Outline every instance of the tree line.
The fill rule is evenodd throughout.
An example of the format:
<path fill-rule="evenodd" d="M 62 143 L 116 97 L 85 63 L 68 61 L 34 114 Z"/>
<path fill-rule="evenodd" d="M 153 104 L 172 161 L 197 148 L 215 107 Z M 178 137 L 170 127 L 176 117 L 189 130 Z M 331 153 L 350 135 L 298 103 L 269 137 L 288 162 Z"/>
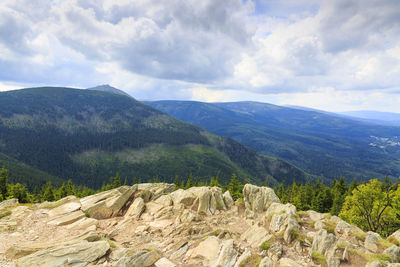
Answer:
<path fill-rule="evenodd" d="M 303 185 L 293 181 L 292 185 L 287 186 L 282 182 L 279 187 L 273 188 L 282 203 L 290 203 L 296 206 L 297 210 L 314 210 L 321 213 L 328 213 L 339 216 L 346 221 L 358 226 L 365 231 L 374 231 L 386 237 L 400 228 L 400 189 L 399 182 L 393 183 L 386 177 L 383 182 L 373 178 L 370 182 L 359 183 L 355 179 L 348 185 L 342 177 L 338 180 L 334 180 L 332 186 L 328 186 L 318 181 L 314 184 L 307 182 Z M 74 195 L 80 198 L 128 184 L 127 178 L 122 182 L 118 172 L 115 176 L 110 178 L 108 183 L 104 183 L 100 189 L 95 190 L 86 186 L 76 185 L 70 180 L 58 187 L 48 182 L 41 187 L 36 186 L 32 192 L 28 191 L 26 185 L 18 183 L 14 184 L 8 183 L 8 170 L 3 167 L 0 172 L 0 201 L 16 197 L 20 203 L 36 203 L 46 201 L 55 201 L 70 195 Z M 216 186 L 221 188 L 224 192 L 228 190 L 235 201 L 243 198 L 242 190 L 245 184 L 233 173 L 228 184 L 221 185 L 218 176 L 211 177 L 210 181 L 196 180 L 191 173 L 186 180 L 182 180 L 175 176 L 174 183 L 176 187 L 186 189 L 196 186 Z M 162 182 L 156 177 L 145 182 L 155 183 Z M 133 178 L 130 184 L 142 183 L 141 179 Z M 267 177 L 264 185 L 269 186 L 269 178 Z"/>

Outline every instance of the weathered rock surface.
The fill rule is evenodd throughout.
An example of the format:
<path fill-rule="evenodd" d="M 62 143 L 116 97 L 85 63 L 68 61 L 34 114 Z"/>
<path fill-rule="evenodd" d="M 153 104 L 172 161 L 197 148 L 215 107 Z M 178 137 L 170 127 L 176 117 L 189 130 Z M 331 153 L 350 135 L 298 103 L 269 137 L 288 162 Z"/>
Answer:
<path fill-rule="evenodd" d="M 291 204 L 272 203 L 268 209 L 266 213 L 266 217 L 270 219 L 269 230 L 275 233 L 283 233 L 284 240 L 289 243 L 295 238 L 298 232 L 299 226 L 296 216 L 296 207 Z"/>
<path fill-rule="evenodd" d="M 0 209 L 6 208 L 15 204 L 18 204 L 18 199 L 12 198 L 14 199 L 3 200 L 5 201 L 0 202 Z"/>
<path fill-rule="evenodd" d="M 137 188 L 137 186 L 121 186 L 121 187 L 107 191 L 83 198 L 80 200 L 81 204 L 81 209 L 85 212 L 89 212 L 90 216 L 96 219 L 103 219 L 112 217 L 117 215 L 118 213 L 129 199 L 130 199 Z"/>
<path fill-rule="evenodd" d="M 397 238 L 400 232 L 396 232 L 387 240 L 372 232 L 366 233 L 357 227 L 345 222 L 336 216 L 309 211 L 298 212 L 292 204 L 280 204 L 275 198 L 271 189 L 247 185 L 245 193 L 246 198 L 235 205 L 229 193 L 215 187 L 196 187 L 185 190 L 181 189 L 171 192 L 176 186 L 160 183 L 158 184 L 142 184 L 131 187 L 125 186 L 82 199 L 68 197 L 56 202 L 51 202 L 29 206 L 16 203 L 7 206 L 1 211 L 9 211 L 10 215 L 0 218 L 0 266 L 77 266 L 146 266 L 157 267 L 190 266 L 234 267 L 251 266 L 267 267 L 290 266 L 326 266 L 330 267 L 351 266 L 379 266 L 392 267 L 400 265 L 400 252 Z M 367 262 L 378 258 L 382 261 Z"/>
<path fill-rule="evenodd" d="M 246 215 L 250 218 L 257 216 L 257 214 L 266 211 L 272 203 L 280 203 L 280 201 L 273 190 L 273 189 L 266 187 L 260 187 L 250 184 L 246 184 L 244 187 L 243 192 L 245 204 L 246 211 Z"/>
<path fill-rule="evenodd" d="M 391 259 L 391 262 L 396 263 L 400 263 L 400 250 L 398 246 L 394 245 L 389 248 L 385 249 L 383 253 L 389 255 Z"/>
<path fill-rule="evenodd" d="M 105 255 L 110 248 L 109 244 L 105 241 L 101 241 L 91 242 L 83 241 L 77 244 L 67 245 L 63 245 L 41 250 L 30 255 L 23 257 L 18 260 L 18 266 L 24 267 L 25 266 L 55 266 L 67 266 L 72 265 L 79 266 L 77 265 L 84 266 L 95 261 Z"/>

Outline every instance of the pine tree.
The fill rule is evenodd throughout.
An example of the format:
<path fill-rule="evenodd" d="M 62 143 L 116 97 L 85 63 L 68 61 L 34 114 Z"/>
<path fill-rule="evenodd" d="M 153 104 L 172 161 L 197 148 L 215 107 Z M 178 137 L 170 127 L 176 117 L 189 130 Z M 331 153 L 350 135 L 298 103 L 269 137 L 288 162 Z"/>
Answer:
<path fill-rule="evenodd" d="M 3 166 L 0 172 L 0 194 L 2 197 L 2 199 L 6 199 L 7 195 L 7 191 L 8 175 L 8 170 Z"/>
<path fill-rule="evenodd" d="M 233 199 L 233 200 L 237 200 L 239 198 L 243 197 L 242 191 L 244 186 L 243 185 L 239 180 L 236 175 L 237 174 L 233 173 L 229 184 L 228 185 L 228 189 Z"/>
<path fill-rule="evenodd" d="M 43 199 L 46 201 L 54 201 L 55 199 L 54 194 L 53 187 L 51 183 L 52 182 L 48 182 L 44 185 L 43 192 Z"/>
<path fill-rule="evenodd" d="M 185 188 L 186 189 L 193 187 L 194 185 L 193 176 L 191 172 L 186 183 Z"/>
<path fill-rule="evenodd" d="M 180 181 L 178 175 L 175 175 L 174 183 L 177 188 L 181 187 L 180 186 Z"/>
<path fill-rule="evenodd" d="M 121 186 L 121 180 L 120 182 L 119 172 L 117 172 L 115 177 L 113 178 L 112 187 L 113 188 L 117 188 Z"/>
<path fill-rule="evenodd" d="M 70 178 L 67 182 L 66 188 L 66 192 L 67 196 L 72 195 L 76 195 L 76 190 L 75 186 L 72 182 Z"/>
<path fill-rule="evenodd" d="M 353 190 L 356 188 L 357 188 L 358 184 L 357 180 L 355 178 L 350 184 L 348 190 L 347 195 L 352 195 Z"/>

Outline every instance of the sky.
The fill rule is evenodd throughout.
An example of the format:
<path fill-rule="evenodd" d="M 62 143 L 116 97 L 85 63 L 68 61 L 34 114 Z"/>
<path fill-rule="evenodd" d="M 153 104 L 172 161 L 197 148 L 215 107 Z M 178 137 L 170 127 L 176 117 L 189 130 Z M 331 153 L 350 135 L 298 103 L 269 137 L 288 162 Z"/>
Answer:
<path fill-rule="evenodd" d="M 85 88 L 103 84 L 109 84 L 127 92 L 137 99 L 148 100 L 174 99 L 213 102 L 250 100 L 285 105 L 297 105 L 332 111 L 365 110 L 380 110 L 400 113 L 400 0 L 181 0 L 117 0 L 0 0 L 0 91 L 47 85 Z"/>

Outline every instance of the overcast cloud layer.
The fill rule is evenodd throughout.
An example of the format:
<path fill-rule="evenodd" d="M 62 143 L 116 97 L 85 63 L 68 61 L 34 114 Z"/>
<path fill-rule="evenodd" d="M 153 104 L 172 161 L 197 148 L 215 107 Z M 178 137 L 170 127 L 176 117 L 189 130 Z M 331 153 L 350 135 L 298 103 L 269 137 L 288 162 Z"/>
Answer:
<path fill-rule="evenodd" d="M 308 106 L 332 111 L 367 109 L 400 112 L 400 0 L 338 0 L 332 1 L 302 0 L 264 0 L 254 1 L 228 0 L 172 0 L 166 1 L 142 0 L 62 0 L 1 0 L 0 5 L 0 91 L 21 87 L 47 85 L 73 86 L 83 88 L 106 83 L 124 90 L 139 99 L 192 99 L 204 101 L 227 101 L 250 100 Z"/>

